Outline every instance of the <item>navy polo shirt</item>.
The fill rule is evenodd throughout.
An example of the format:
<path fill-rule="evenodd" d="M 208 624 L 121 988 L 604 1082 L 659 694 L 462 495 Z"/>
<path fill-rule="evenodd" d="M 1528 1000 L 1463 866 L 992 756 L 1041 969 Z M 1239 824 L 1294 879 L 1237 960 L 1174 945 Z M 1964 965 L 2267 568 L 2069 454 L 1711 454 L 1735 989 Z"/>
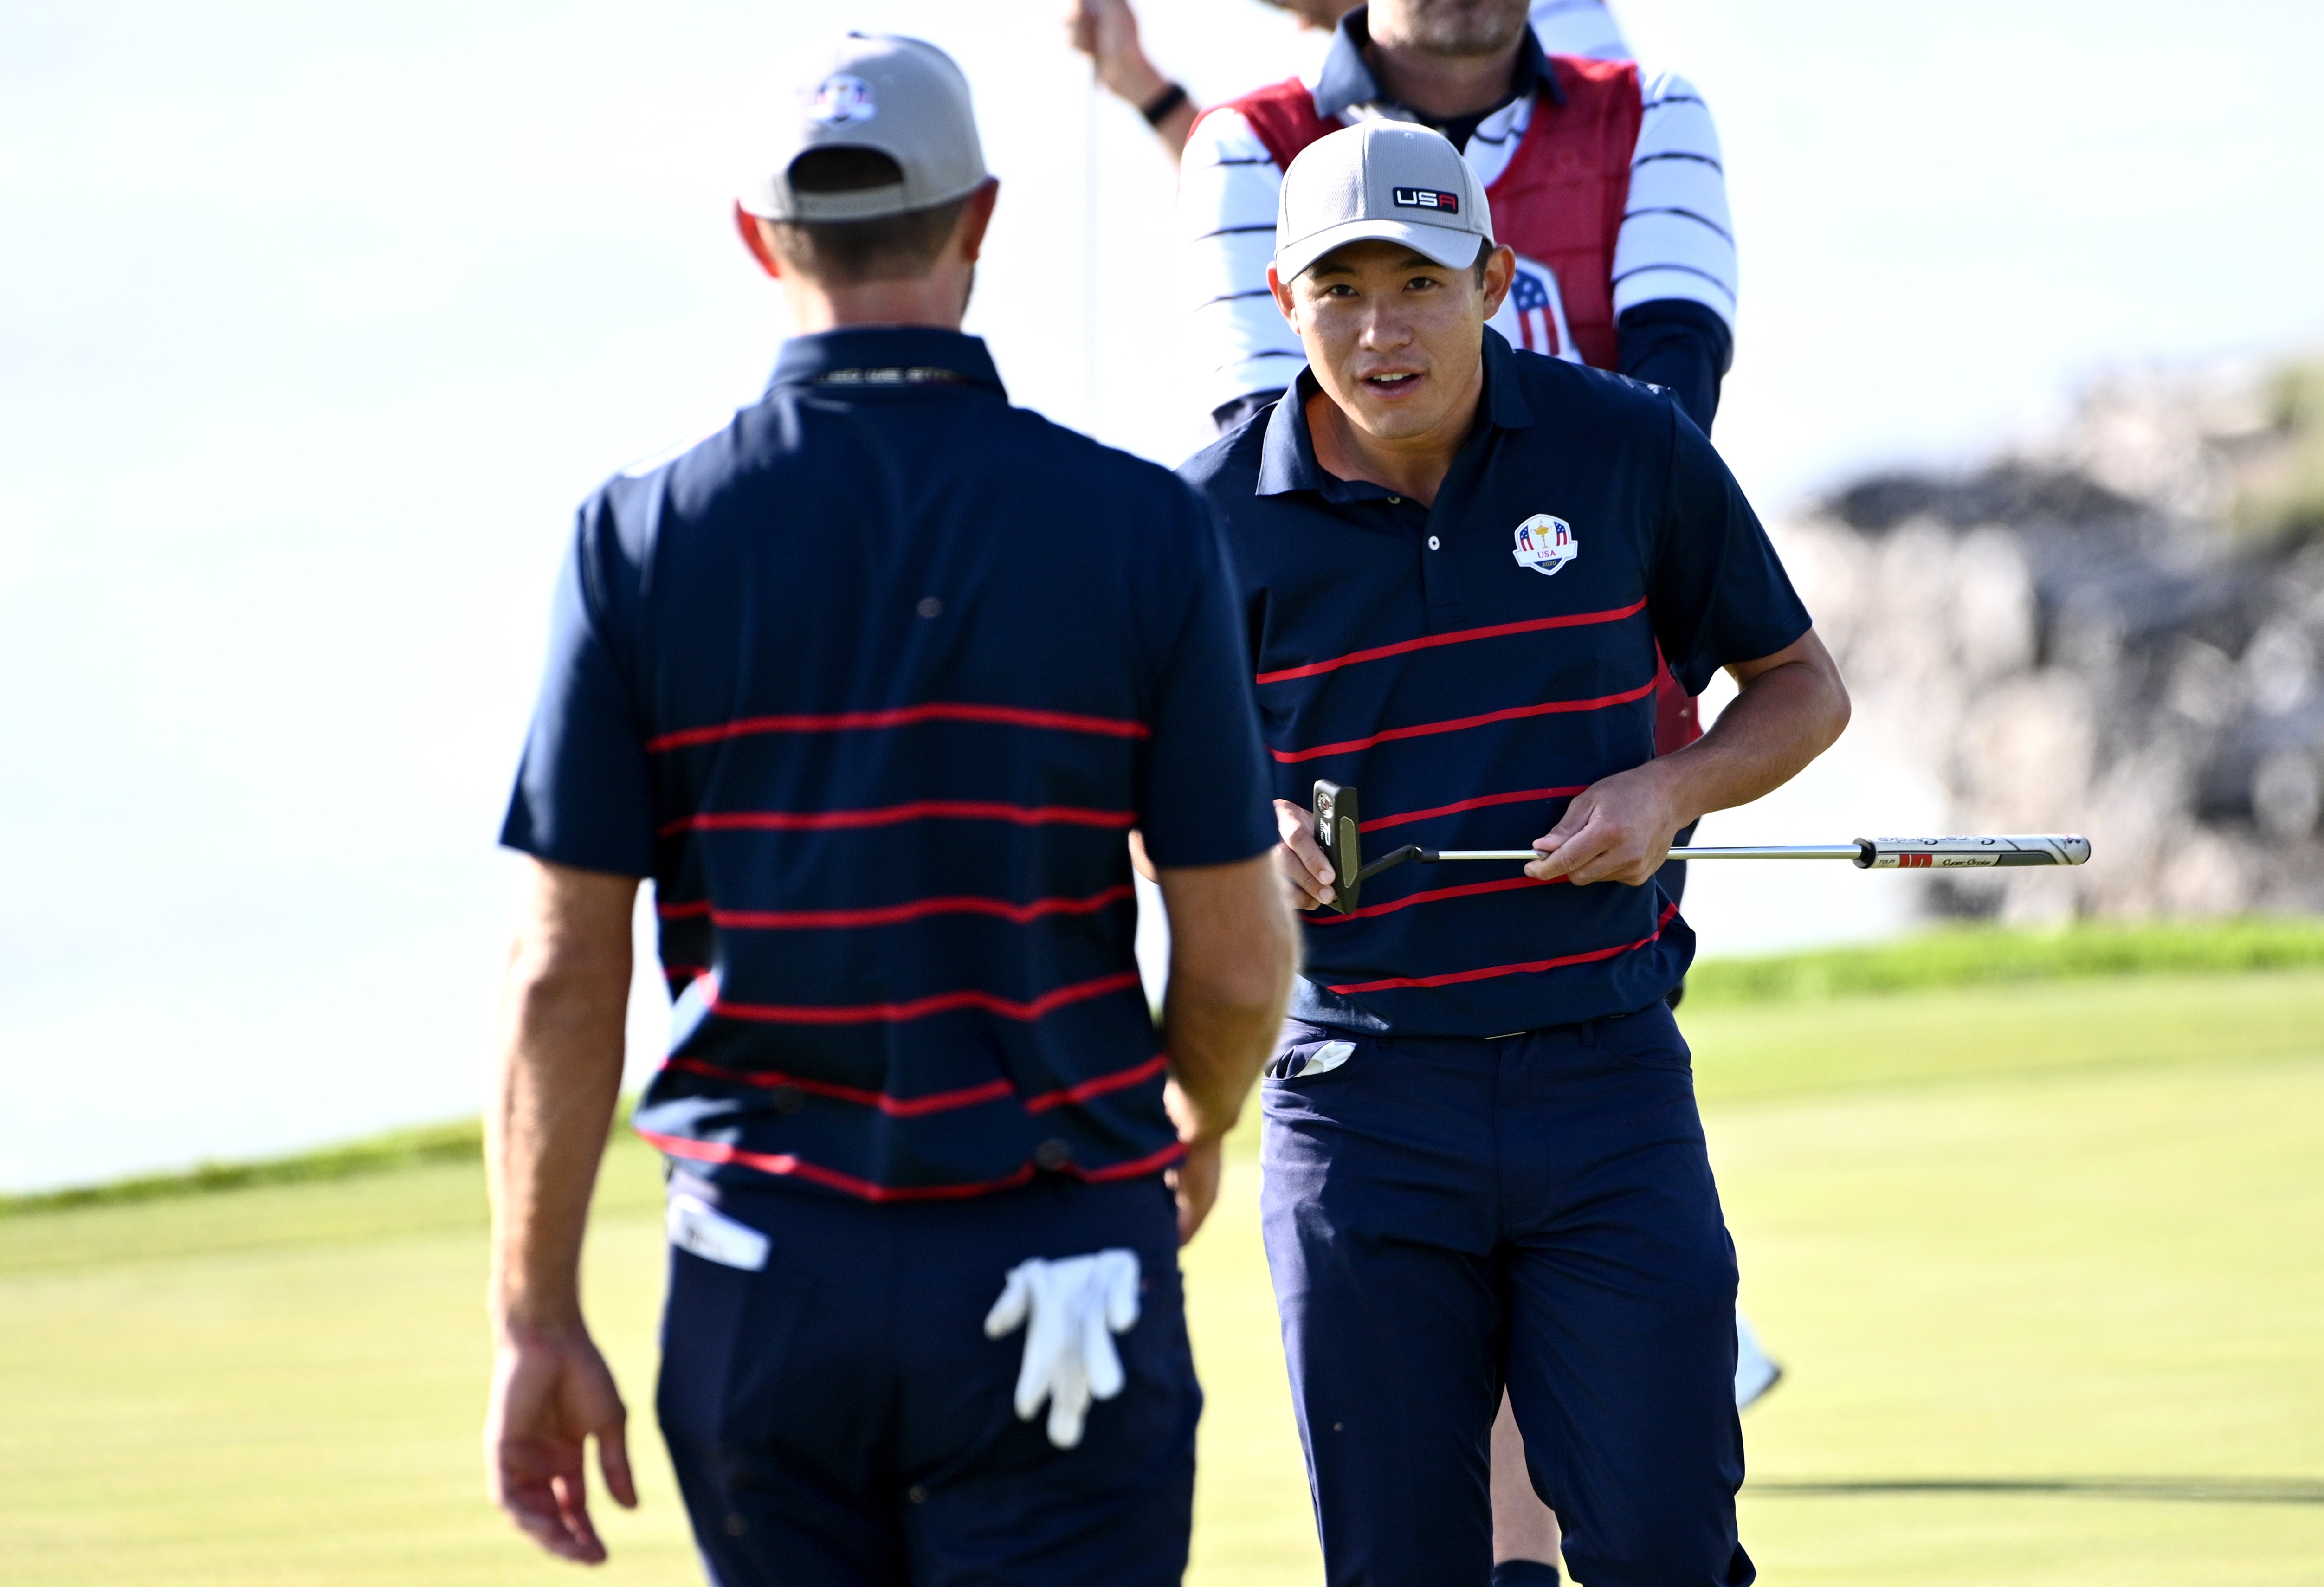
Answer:
<path fill-rule="evenodd" d="M 1162 866 L 1244 862 L 1276 842 L 1232 586 L 1216 520 L 1197 494 L 1166 471 L 1011 407 L 980 340 L 932 329 L 846 328 L 788 342 L 765 398 L 671 464 L 612 479 L 584 506 L 556 601 L 549 665 L 502 841 L 547 862 L 653 880 L 663 964 L 678 995 L 669 1054 L 635 1113 L 644 1137 L 711 1177 L 808 1186 L 882 1201 L 970 1195 L 1024 1183 L 1041 1169 L 1097 1181 L 1155 1174 L 1179 1154 L 1162 1102 L 1165 1063 L 1139 982 L 1126 833 L 1136 826 Z"/>
<path fill-rule="evenodd" d="M 1430 508 L 1319 468 L 1303 409 L 1316 383 L 1303 371 L 1290 395 L 1181 467 L 1226 517 L 1277 797 L 1307 806 L 1318 778 L 1359 788 L 1367 854 L 1407 844 L 1446 848 L 1523 848 L 1548 830 L 1583 787 L 1652 758 L 1657 643 L 1683 687 L 1698 694 L 1720 666 L 1772 655 L 1803 636 L 1811 623 L 1742 492 L 1706 438 L 1663 392 L 1601 371 L 1518 350 L 1487 330 L 1481 411 Z M 1401 866 L 1367 882 L 1354 914 L 1312 913 L 1294 1016 L 1333 1028 L 1420 1035 L 1487 1036 L 1628 1012 L 1665 996 L 1692 959 L 1692 936 L 1657 885 L 1535 883 L 1513 863 Z"/>

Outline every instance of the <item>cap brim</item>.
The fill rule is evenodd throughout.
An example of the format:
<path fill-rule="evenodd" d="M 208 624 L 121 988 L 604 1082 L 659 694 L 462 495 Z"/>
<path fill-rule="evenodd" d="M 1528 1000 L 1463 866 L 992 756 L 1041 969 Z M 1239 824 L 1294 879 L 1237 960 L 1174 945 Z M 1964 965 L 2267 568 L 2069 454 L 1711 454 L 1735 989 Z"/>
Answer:
<path fill-rule="evenodd" d="M 1288 283 L 1332 252 L 1356 242 L 1380 241 L 1405 245 L 1437 263 L 1451 269 L 1472 267 L 1483 249 L 1490 245 L 1489 239 L 1471 230 L 1423 222 L 1360 218 L 1337 224 L 1278 249 L 1274 260 L 1278 278 Z"/>

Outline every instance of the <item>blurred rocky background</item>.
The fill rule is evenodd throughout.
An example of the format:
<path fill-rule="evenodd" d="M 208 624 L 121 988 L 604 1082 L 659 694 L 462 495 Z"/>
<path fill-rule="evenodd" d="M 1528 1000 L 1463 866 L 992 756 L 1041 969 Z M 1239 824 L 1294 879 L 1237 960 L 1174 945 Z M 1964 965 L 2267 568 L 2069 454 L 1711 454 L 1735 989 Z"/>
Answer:
<path fill-rule="evenodd" d="M 1928 897 L 1937 912 L 2011 918 L 2324 909 L 2324 361 L 2111 375 L 2087 391 L 2061 434 L 1963 475 L 1895 472 L 1859 479 L 1777 531 L 1786 559 L 1848 677 L 1858 705 L 1852 733 L 1878 736 L 1883 759 L 1923 772 L 1946 793 L 1955 831 L 2087 833 L 2095 859 L 2078 872 L 1966 872 L 1933 879 Z"/>

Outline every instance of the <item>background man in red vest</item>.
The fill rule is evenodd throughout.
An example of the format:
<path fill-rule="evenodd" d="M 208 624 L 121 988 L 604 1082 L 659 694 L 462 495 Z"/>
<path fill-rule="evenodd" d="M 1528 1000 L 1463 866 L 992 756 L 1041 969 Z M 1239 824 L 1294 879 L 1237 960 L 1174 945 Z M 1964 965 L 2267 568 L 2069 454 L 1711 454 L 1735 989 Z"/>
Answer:
<path fill-rule="evenodd" d="M 1065 21 L 1070 46 L 1091 58 L 1102 86 L 1142 113 L 1174 161 L 1180 157 L 1203 106 L 1189 97 L 1185 88 L 1164 74 L 1145 53 L 1130 0 L 1069 0 Z M 1531 0 L 1530 19 L 1535 35 L 1546 53 L 1611 60 L 1631 60 L 1633 53 L 1604 0 Z M 1296 16 L 1301 30 L 1329 33 L 1359 0 L 1264 0 L 1265 4 Z"/>
<path fill-rule="evenodd" d="M 1210 108 L 1194 124 L 1183 153 L 1180 207 L 1195 347 L 1213 414 L 1224 430 L 1273 400 L 1305 359 L 1268 298 L 1265 277 L 1283 168 L 1303 147 L 1337 127 L 1383 116 L 1435 126 L 1460 148 L 1486 190 L 1497 227 L 1518 254 L 1518 277 L 1494 323 L 1513 346 L 1625 373 L 1668 388 L 1707 432 L 1732 350 L 1736 262 L 1717 134 L 1699 93 L 1672 73 L 1644 82 L 1634 62 L 1547 53 L 1522 0 L 1378 0 L 1347 13 L 1314 79 L 1288 79 Z"/>

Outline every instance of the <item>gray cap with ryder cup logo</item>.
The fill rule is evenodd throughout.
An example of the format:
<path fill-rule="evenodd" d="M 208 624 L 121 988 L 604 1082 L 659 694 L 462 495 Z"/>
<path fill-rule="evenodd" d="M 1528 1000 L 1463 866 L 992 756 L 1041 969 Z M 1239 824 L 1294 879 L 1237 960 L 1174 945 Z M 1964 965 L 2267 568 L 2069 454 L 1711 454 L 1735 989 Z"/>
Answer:
<path fill-rule="evenodd" d="M 1417 124 L 1370 119 L 1331 134 L 1306 147 L 1290 162 L 1280 190 L 1274 263 L 1279 279 L 1288 283 L 1331 251 L 1354 242 L 1377 240 L 1403 244 L 1448 269 L 1471 267 L 1493 238 L 1485 193 L 1465 160 L 1443 135 Z"/>
<path fill-rule="evenodd" d="M 738 199 L 744 211 L 770 219 L 815 222 L 871 219 L 932 207 L 964 198 L 987 180 L 966 78 L 948 55 L 925 42 L 899 36 L 850 32 L 816 60 L 779 110 L 760 175 L 747 183 Z M 899 183 L 843 191 L 801 191 L 789 180 L 795 161 L 810 151 L 833 145 L 873 150 L 892 159 L 902 173 Z"/>

